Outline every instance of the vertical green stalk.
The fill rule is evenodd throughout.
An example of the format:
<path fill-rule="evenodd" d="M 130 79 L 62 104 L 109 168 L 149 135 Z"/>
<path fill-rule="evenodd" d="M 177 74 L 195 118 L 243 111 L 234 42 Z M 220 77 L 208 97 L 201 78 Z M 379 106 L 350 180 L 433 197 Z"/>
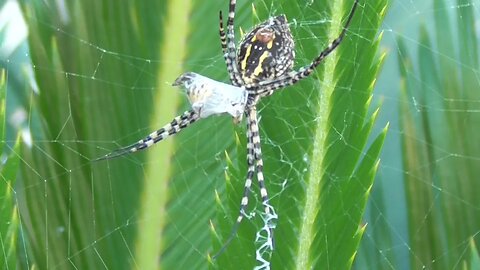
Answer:
<path fill-rule="evenodd" d="M 140 213 L 135 254 L 135 264 L 138 269 L 158 269 L 160 261 L 159 257 L 163 248 L 163 238 L 167 217 L 166 209 L 168 201 L 168 182 L 171 176 L 170 160 L 174 150 L 173 140 L 169 139 L 149 151 L 145 169 L 145 180 L 140 205 Z M 159 68 L 157 85 L 159 89 L 154 98 L 155 109 L 151 123 L 152 130 L 170 121 L 175 116 L 180 99 L 179 93 L 168 88 L 164 82 L 172 82 L 182 71 L 182 61 L 186 56 L 186 38 L 189 30 L 188 26 L 189 16 L 191 9 L 191 4 L 190 0 L 169 1 L 165 25 L 164 37 L 160 54 L 161 62 Z"/>
<path fill-rule="evenodd" d="M 309 180 L 305 189 L 306 191 L 305 204 L 300 227 L 299 242 L 295 265 L 295 269 L 311 269 L 312 267 L 310 258 L 311 256 L 310 252 L 312 243 L 315 238 L 315 233 L 318 229 L 314 227 L 315 223 L 315 219 L 319 209 L 321 192 L 321 180 L 325 173 L 324 158 L 326 155 L 326 146 L 325 144 L 329 129 L 329 116 L 332 109 L 331 98 L 336 85 L 334 78 L 334 71 L 338 60 L 334 51 L 331 55 L 325 59 L 325 70 L 321 79 L 324 86 L 321 91 L 318 109 L 317 113 L 318 117 L 317 125 L 315 129 L 313 146 L 310 172 L 308 176 Z M 337 37 L 342 28 L 343 1 L 333 1 L 332 12 L 332 20 L 328 34 L 328 40 L 333 40 Z"/>
<path fill-rule="evenodd" d="M 13 151 L 6 151 L 7 137 L 5 128 L 6 124 L 7 74 L 4 69 L 0 69 L 0 154 L 3 158 L 0 168 L 0 269 L 17 269 L 17 263 L 16 261 L 17 255 L 18 228 L 19 224 L 18 210 L 16 200 L 16 196 L 14 188 L 17 175 L 19 162 L 20 158 L 14 153 L 18 153 L 19 140 L 17 139 Z"/>

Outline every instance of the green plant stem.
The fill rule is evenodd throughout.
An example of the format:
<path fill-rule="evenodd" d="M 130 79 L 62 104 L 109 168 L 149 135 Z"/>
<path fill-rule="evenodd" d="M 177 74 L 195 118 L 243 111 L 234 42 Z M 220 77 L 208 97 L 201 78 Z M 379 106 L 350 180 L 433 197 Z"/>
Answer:
<path fill-rule="evenodd" d="M 321 79 L 323 86 L 321 90 L 319 104 L 317 113 L 318 117 L 317 125 L 315 129 L 310 172 L 308 176 L 309 181 L 307 182 L 305 204 L 301 221 L 299 239 L 299 247 L 297 252 L 295 269 L 311 269 L 310 251 L 312 243 L 315 237 L 316 228 L 314 228 L 316 214 L 321 207 L 320 203 L 321 189 L 321 181 L 325 173 L 324 160 L 327 151 L 325 143 L 328 134 L 329 126 L 329 115 L 332 109 L 331 98 L 333 92 L 335 88 L 334 74 L 335 66 L 338 61 L 335 51 L 325 59 L 325 70 Z M 340 32 L 342 27 L 343 1 L 334 1 L 332 8 L 332 21 L 328 33 L 328 40 L 334 40 Z"/>
<path fill-rule="evenodd" d="M 163 232 L 167 223 L 168 183 L 171 176 L 170 164 L 174 149 L 173 140 L 169 139 L 148 152 L 145 170 L 145 179 L 143 191 L 141 198 L 141 205 L 135 253 L 135 261 L 137 269 L 160 269 L 160 258 L 163 248 Z M 182 65 L 172 65 L 172 63 L 181 63 L 187 53 L 186 39 L 189 28 L 189 17 L 191 9 L 191 0 L 175 1 L 169 1 L 163 43 L 160 54 L 161 58 L 161 63 L 159 68 L 157 86 L 159 90 L 154 97 L 155 110 L 151 122 L 152 129 L 156 129 L 160 125 L 171 121 L 177 112 L 181 95 L 177 92 L 166 88 L 165 82 L 172 82 L 182 71 Z"/>

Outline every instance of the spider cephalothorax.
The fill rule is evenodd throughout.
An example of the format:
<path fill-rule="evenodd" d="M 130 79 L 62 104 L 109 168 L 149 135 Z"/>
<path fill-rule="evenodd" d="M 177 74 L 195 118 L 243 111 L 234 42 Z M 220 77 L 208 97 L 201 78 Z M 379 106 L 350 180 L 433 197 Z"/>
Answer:
<path fill-rule="evenodd" d="M 339 36 L 335 39 L 309 64 L 294 71 L 293 67 L 295 55 L 294 48 L 294 43 L 285 15 L 270 18 L 257 26 L 242 39 L 237 53 L 235 42 L 234 23 L 236 0 L 230 0 L 226 32 L 223 26 L 223 20 L 222 13 L 219 14 L 220 24 L 219 30 L 221 45 L 231 84 L 225 84 L 191 72 L 184 73 L 175 80 L 173 86 L 181 86 L 185 89 L 191 105 L 191 109 L 176 117 L 168 124 L 139 141 L 131 145 L 114 151 L 96 160 L 109 159 L 147 148 L 160 141 L 179 132 L 198 120 L 212 115 L 229 114 L 238 122 L 245 114 L 247 129 L 247 171 L 245 185 L 238 215 L 229 238 L 216 256 L 220 254 L 235 235 L 237 229 L 243 218 L 247 216 L 246 211 L 253 178 L 257 178 L 264 214 L 265 226 L 261 229 L 266 235 L 262 250 L 273 251 L 273 232 L 277 217 L 274 208 L 270 203 L 265 184 L 263 172 L 263 163 L 256 105 L 260 99 L 288 86 L 295 84 L 300 80 L 309 76 L 322 61 L 326 57 L 342 42 L 357 7 L 359 0 L 355 0 L 354 4 L 349 14 L 344 27 Z M 265 259 L 256 257 L 260 262 L 264 263 Z"/>
<path fill-rule="evenodd" d="M 256 83 L 270 79 L 276 78 L 283 75 L 287 72 L 292 70 L 295 56 L 294 47 L 294 42 L 285 15 L 281 15 L 276 17 L 271 18 L 257 26 L 245 36 L 240 43 L 237 58 L 239 70 L 245 83 Z"/>

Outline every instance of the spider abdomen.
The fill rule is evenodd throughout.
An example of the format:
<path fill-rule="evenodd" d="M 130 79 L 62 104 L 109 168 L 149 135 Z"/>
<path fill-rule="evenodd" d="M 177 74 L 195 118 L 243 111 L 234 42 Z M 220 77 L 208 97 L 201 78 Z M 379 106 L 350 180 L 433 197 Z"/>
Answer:
<path fill-rule="evenodd" d="M 292 70 L 295 56 L 294 47 L 294 42 L 285 15 L 281 15 L 276 17 L 271 18 L 255 27 L 252 31 L 245 35 L 240 44 L 237 57 L 237 64 L 242 77 L 246 84 L 257 83 L 257 82 L 276 78 Z"/>

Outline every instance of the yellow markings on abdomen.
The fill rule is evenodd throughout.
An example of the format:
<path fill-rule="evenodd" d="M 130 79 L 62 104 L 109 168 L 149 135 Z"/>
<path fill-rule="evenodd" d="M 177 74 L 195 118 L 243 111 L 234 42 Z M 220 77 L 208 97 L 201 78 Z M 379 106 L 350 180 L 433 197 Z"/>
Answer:
<path fill-rule="evenodd" d="M 263 63 L 265 59 L 269 56 L 270 52 L 268 51 L 264 51 L 261 56 L 260 55 L 259 61 L 256 67 L 253 72 L 254 77 L 255 76 L 258 76 L 263 70 Z"/>
<path fill-rule="evenodd" d="M 241 63 L 241 68 L 243 71 L 244 74 L 246 69 L 247 63 L 247 61 L 251 53 L 251 52 L 253 45 L 252 45 L 256 40 L 256 36 L 253 36 L 249 43 L 250 43 L 246 50 L 244 59 L 243 60 Z"/>

